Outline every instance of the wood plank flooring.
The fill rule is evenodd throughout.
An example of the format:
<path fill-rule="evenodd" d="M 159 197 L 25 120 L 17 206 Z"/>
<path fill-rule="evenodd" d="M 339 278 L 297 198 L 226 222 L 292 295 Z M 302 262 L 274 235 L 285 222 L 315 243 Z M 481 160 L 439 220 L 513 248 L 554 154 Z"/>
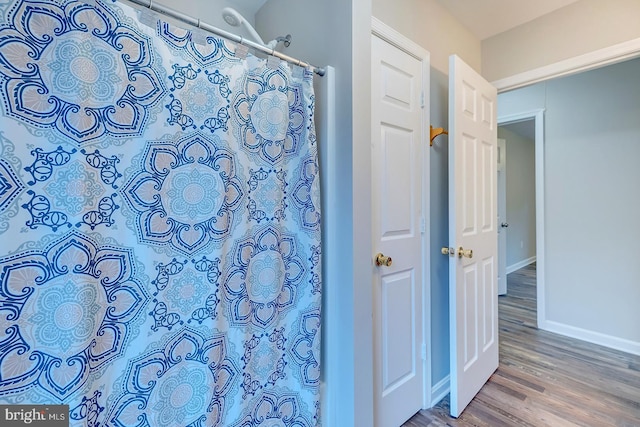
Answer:
<path fill-rule="evenodd" d="M 500 331 L 500 364 L 498 369 L 458 419 L 449 417 L 448 396 L 430 410 L 422 411 L 405 423 L 402 427 L 499 427 L 503 426 L 598 427 L 610 426 L 640 427 L 640 357 L 536 329 L 536 308 L 535 263 L 508 275 L 508 295 L 499 297 Z"/>

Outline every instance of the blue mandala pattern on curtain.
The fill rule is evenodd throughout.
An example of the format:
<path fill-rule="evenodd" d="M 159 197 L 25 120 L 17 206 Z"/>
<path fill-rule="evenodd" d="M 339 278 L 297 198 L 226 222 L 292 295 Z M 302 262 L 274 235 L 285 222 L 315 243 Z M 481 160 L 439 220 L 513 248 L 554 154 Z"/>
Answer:
<path fill-rule="evenodd" d="M 234 44 L 193 29 L 180 28 L 153 14 L 153 22 L 126 3 L 115 0 L 0 0 L 0 237 L 4 243 L 0 250 L 0 404 L 69 404 L 71 427 L 128 426 L 172 427 L 181 426 L 319 426 L 321 260 L 318 150 L 313 121 L 313 73 L 284 63 L 275 66 L 256 56 L 236 57 Z"/>
<path fill-rule="evenodd" d="M 100 246 L 87 236 L 72 231 L 41 251 L 30 250 L 0 259 L 0 309 L 6 317 L 7 327 L 1 340 L 3 375 L 0 387 L 5 394 L 33 387 L 41 387 L 60 400 L 78 390 L 93 372 L 126 351 L 135 330 L 136 319 L 149 299 L 140 278 L 136 277 L 138 268 L 134 263 L 132 249 L 108 245 Z"/>
<path fill-rule="evenodd" d="M 306 110 L 302 84 L 289 84 L 287 76 L 282 68 L 271 70 L 254 69 L 249 71 L 237 82 L 236 93 L 232 100 L 231 118 L 235 124 L 233 128 L 235 137 L 242 142 L 242 148 L 247 152 L 253 154 L 257 157 L 256 162 L 263 160 L 269 164 L 274 164 L 292 156 L 298 156 L 304 140 L 303 135 L 308 137 L 309 133 L 307 126 L 308 114 Z"/>
<path fill-rule="evenodd" d="M 158 31 L 159 36 L 169 45 L 186 53 L 202 67 L 214 65 L 222 68 L 229 67 L 241 62 L 241 59 L 235 57 L 233 48 L 230 45 L 231 43 L 219 38 L 208 36 L 203 34 L 202 36 L 205 40 L 204 44 L 197 43 L 195 32 L 177 27 L 166 22 L 157 21 Z"/>
<path fill-rule="evenodd" d="M 166 90 L 157 70 L 149 38 L 131 26 L 121 22 L 111 10 L 100 2 L 89 4 L 78 1 L 60 5 L 51 1 L 26 1 L 18 1 L 8 12 L 7 21 L 0 25 L 0 73 L 2 77 L 2 97 L 6 114 L 38 127 L 53 128 L 62 135 L 80 144 L 105 135 L 123 137 L 141 134 L 149 114 L 147 110 L 159 100 Z"/>

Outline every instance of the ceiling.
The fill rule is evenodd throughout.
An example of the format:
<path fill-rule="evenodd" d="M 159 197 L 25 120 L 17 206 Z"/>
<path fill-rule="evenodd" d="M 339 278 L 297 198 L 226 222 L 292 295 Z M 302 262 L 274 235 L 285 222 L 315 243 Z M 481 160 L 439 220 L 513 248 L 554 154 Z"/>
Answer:
<path fill-rule="evenodd" d="M 485 39 L 530 21 L 568 5 L 579 0 L 436 0 L 477 37 L 481 40 Z"/>

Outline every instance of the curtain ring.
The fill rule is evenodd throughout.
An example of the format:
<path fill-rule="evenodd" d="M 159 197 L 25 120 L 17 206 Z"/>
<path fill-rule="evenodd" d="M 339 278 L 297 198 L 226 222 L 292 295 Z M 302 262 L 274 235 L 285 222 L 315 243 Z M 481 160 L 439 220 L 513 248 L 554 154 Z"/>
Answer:
<path fill-rule="evenodd" d="M 152 10 L 153 10 L 153 0 L 149 0 L 149 3 L 148 8 Z"/>
<path fill-rule="evenodd" d="M 199 18 L 197 21 L 197 28 L 200 28 L 201 22 L 201 21 Z"/>

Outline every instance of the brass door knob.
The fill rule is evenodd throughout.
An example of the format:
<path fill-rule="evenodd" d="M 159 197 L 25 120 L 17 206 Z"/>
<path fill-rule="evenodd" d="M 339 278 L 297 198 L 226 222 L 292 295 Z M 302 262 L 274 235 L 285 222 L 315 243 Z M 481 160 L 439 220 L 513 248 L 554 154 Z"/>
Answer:
<path fill-rule="evenodd" d="M 385 254 L 379 253 L 378 253 L 375 258 L 375 262 L 376 266 L 386 266 L 388 267 L 392 265 L 392 258 L 384 255 Z"/>
<path fill-rule="evenodd" d="M 464 257 L 468 258 L 472 258 L 473 256 L 473 250 L 469 249 L 464 249 L 463 247 L 459 247 L 458 252 L 458 257 L 460 258 Z"/>
<path fill-rule="evenodd" d="M 452 248 L 446 247 L 442 247 L 441 250 L 441 254 L 446 255 L 453 255 L 455 252 L 456 251 Z"/>

